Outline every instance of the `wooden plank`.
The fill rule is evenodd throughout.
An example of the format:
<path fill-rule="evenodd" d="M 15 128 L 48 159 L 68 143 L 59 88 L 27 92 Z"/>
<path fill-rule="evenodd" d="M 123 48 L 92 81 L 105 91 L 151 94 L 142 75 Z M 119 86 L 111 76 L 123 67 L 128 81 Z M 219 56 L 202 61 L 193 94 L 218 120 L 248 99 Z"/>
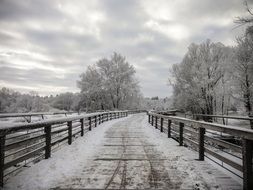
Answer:
<path fill-rule="evenodd" d="M 225 163 L 238 170 L 239 171 L 243 172 L 243 168 L 242 165 L 239 164 L 231 160 L 230 160 L 227 158 L 211 150 L 212 149 L 205 148 L 205 152 L 206 152 L 219 160 Z"/>
<path fill-rule="evenodd" d="M 180 121 L 179 126 L 179 146 L 183 146 L 183 133 L 184 123 L 181 123 Z"/>
<path fill-rule="evenodd" d="M 45 134 L 40 134 L 42 135 L 39 135 L 32 137 L 22 140 L 18 141 L 5 145 L 5 151 L 7 151 L 11 149 L 19 147 L 24 144 L 31 143 L 35 141 L 39 140 L 43 138 L 45 138 Z"/>
<path fill-rule="evenodd" d="M 204 149 L 205 151 L 204 144 L 205 130 L 205 128 L 199 128 L 199 146 L 198 150 L 199 154 L 199 160 L 202 161 L 204 160 Z"/>
<path fill-rule="evenodd" d="M 4 169 L 5 159 L 4 161 L 5 155 L 5 134 L 4 136 L 0 136 L 0 186 L 3 187 L 4 183 Z"/>
<path fill-rule="evenodd" d="M 208 141 L 210 141 L 216 144 L 224 147 L 235 151 L 239 153 L 243 152 L 242 151 L 242 147 L 228 142 L 215 138 L 209 136 L 205 136 L 205 139 Z"/>
<path fill-rule="evenodd" d="M 51 157 L 51 125 L 49 126 L 45 126 L 45 132 L 46 138 L 45 143 L 46 141 L 45 152 L 45 159 L 49 159 L 47 158 Z"/>
<path fill-rule="evenodd" d="M 165 119 L 161 118 L 160 123 L 160 131 L 163 132 L 163 120 Z"/>
<path fill-rule="evenodd" d="M 72 143 L 72 121 L 69 121 L 67 125 L 68 125 L 68 144 L 71 145 Z"/>
<path fill-rule="evenodd" d="M 33 157 L 37 154 L 41 152 L 45 149 L 44 145 L 43 147 L 41 147 L 30 152 L 23 155 L 24 156 L 19 157 L 14 160 L 11 161 L 7 163 L 5 163 L 4 167 L 5 171 L 6 169 L 15 165 L 23 161 Z"/>
<path fill-rule="evenodd" d="M 252 190 L 253 188 L 253 179 L 252 162 L 252 157 L 253 145 L 253 141 L 252 141 L 245 139 L 243 141 L 243 149 L 242 153 L 243 157 L 243 185 L 245 190 Z"/>
<path fill-rule="evenodd" d="M 52 142 L 51 145 L 51 146 L 55 146 L 57 144 L 61 142 L 63 142 L 63 141 L 68 139 L 68 136 L 66 136 L 66 137 L 58 139 L 58 140 Z"/>
<path fill-rule="evenodd" d="M 156 115 L 155 120 L 155 127 L 157 130 L 157 123 L 158 117 Z"/>
<path fill-rule="evenodd" d="M 84 119 L 82 119 L 84 118 L 80 119 L 81 127 L 81 136 L 85 135 L 84 134 Z"/>
<path fill-rule="evenodd" d="M 169 118 L 168 123 L 168 138 L 172 137 L 171 136 L 171 120 Z"/>

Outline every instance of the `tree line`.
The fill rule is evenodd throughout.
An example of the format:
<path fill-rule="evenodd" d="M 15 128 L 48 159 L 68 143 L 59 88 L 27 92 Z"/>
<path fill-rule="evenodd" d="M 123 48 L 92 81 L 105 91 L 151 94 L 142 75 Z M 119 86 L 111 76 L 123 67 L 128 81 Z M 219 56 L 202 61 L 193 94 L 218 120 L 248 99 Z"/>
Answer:
<path fill-rule="evenodd" d="M 83 111 L 90 112 L 98 110 L 136 109 L 139 109 L 144 102 L 143 99 L 138 82 L 135 76 L 136 71 L 133 66 L 126 61 L 126 58 L 118 53 L 114 53 L 109 59 L 105 58 L 98 60 L 95 64 L 88 66 L 85 72 L 80 75 L 80 79 L 77 83 L 77 85 L 80 89 L 80 93 L 74 93 L 68 92 L 59 94 L 55 96 L 40 96 L 34 91 L 26 94 L 22 94 L 19 92 L 3 87 L 0 91 L 0 113 L 9 112 L 28 112 L 51 111 L 62 110 L 71 111 Z"/>
<path fill-rule="evenodd" d="M 173 87 L 174 91 L 173 98 L 173 106 L 187 112 L 206 114 L 227 114 L 231 111 L 235 111 L 242 110 L 249 115 L 253 115 L 253 24 L 253 14 L 250 12 L 252 17 L 250 18 L 239 18 L 236 23 L 249 23 L 243 36 L 236 38 L 237 45 L 233 47 L 227 46 L 219 42 L 215 43 L 208 39 L 204 42 L 200 44 L 192 43 L 188 48 L 188 50 L 183 59 L 179 64 L 174 64 L 170 72 L 172 77 L 169 78 L 170 83 Z M 251 10 L 247 7 L 247 11 Z"/>
<path fill-rule="evenodd" d="M 72 93 L 68 92 L 59 94 L 55 96 L 52 95 L 43 97 L 38 95 L 38 93 L 34 91 L 32 91 L 28 93 L 23 94 L 17 91 L 4 87 L 0 89 L 0 113 L 4 113 L 25 112 L 45 112 L 63 110 L 68 111 L 72 110 L 73 111 L 79 111 L 80 109 L 80 104 L 79 106 L 80 98 L 80 94 L 78 93 Z"/>

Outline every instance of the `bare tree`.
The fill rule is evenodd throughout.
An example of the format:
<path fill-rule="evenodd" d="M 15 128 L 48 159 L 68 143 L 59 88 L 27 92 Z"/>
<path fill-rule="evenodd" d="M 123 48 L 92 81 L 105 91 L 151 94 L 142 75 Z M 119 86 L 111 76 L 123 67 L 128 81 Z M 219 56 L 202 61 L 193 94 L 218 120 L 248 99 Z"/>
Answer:
<path fill-rule="evenodd" d="M 86 105 L 89 109 L 93 110 L 104 109 L 116 109 L 129 108 L 134 107 L 134 105 L 138 104 L 138 100 L 141 96 L 139 87 L 137 81 L 135 77 L 135 71 L 134 67 L 127 62 L 125 57 L 115 52 L 110 59 L 101 59 L 94 65 L 88 67 L 85 73 L 81 74 L 80 78 L 82 78 L 78 82 L 78 86 L 81 90 L 81 94 L 86 100 Z"/>
<path fill-rule="evenodd" d="M 240 24 L 252 24 L 253 22 L 253 12 L 251 8 L 249 6 L 247 0 L 245 0 L 244 2 L 246 9 L 246 10 L 249 15 L 248 17 L 238 17 L 235 21 L 235 23 Z"/>

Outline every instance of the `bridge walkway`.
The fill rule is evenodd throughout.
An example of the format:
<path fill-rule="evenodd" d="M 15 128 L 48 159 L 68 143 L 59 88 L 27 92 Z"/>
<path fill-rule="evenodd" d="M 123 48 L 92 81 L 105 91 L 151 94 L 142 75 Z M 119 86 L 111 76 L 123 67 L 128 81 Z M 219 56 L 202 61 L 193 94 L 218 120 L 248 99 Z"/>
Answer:
<path fill-rule="evenodd" d="M 138 189 L 235 189 L 242 189 L 242 186 L 234 179 L 218 169 L 208 162 L 195 160 L 199 155 L 188 148 L 179 146 L 177 142 L 172 139 L 168 139 L 165 134 L 162 134 L 147 122 L 147 116 L 144 114 L 129 115 L 129 117 L 111 121 L 98 127 L 90 133 L 87 138 L 76 139 L 72 146 L 64 147 L 60 150 L 54 153 L 55 155 L 47 161 L 44 160 L 25 170 L 26 173 L 18 175 L 10 180 L 6 185 L 6 189 L 32 189 L 35 187 L 38 189 Z M 67 152 L 72 151 L 70 156 Z M 62 156 L 65 156 L 63 160 Z"/>

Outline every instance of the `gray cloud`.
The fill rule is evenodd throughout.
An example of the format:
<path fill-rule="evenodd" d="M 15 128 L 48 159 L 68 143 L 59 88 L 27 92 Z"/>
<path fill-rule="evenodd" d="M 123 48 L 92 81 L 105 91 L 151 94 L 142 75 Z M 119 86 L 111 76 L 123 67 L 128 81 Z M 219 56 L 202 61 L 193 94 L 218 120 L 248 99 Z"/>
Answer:
<path fill-rule="evenodd" d="M 138 1 L 104 0 L 84 1 L 80 0 L 70 1 L 63 0 L 59 1 L 41 0 L 32 1 L 28 0 L 19 1 L 11 0 L 0 0 L 0 86 L 8 86 L 23 91 L 34 89 L 43 94 L 53 94 L 66 91 L 77 91 L 76 82 L 81 72 L 84 72 L 88 65 L 93 64 L 100 58 L 110 56 L 114 50 L 124 55 L 130 63 L 135 66 L 144 96 L 159 96 L 163 97 L 172 95 L 172 89 L 167 84 L 170 69 L 173 63 L 179 63 L 191 42 L 199 43 L 208 38 L 221 42 L 228 45 L 233 45 L 235 37 L 242 33 L 242 29 L 234 29 L 233 18 L 245 14 L 243 3 L 237 0 L 223 0 L 216 2 L 209 0 L 197 0 L 191 1 L 179 0 L 175 1 L 159 0 L 155 1 L 149 0 Z"/>

